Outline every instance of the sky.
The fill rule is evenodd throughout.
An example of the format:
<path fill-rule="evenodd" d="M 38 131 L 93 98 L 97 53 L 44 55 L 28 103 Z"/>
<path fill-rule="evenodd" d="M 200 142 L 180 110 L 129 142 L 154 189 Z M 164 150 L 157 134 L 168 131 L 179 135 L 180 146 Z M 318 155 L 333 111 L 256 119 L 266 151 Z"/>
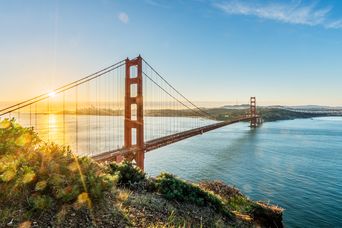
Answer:
<path fill-rule="evenodd" d="M 287 1 L 255 0 L 83 0 L 0 0 L 0 101 L 20 101 L 48 91 L 75 80 L 127 57 L 132 58 L 140 54 L 149 62 L 175 87 L 191 100 L 197 102 L 213 102 L 225 104 L 247 103 L 250 96 L 257 96 L 258 104 L 269 105 L 297 105 L 312 104 L 342 106 L 342 1 L 324 0 L 291 0 Z"/>

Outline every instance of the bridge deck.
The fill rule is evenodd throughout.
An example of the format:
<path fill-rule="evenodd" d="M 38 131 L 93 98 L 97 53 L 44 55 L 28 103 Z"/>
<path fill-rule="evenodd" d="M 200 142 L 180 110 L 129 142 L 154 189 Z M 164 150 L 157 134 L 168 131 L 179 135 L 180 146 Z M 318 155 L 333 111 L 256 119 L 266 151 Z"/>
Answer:
<path fill-rule="evenodd" d="M 197 135 L 229 125 L 239 122 L 244 121 L 248 121 L 254 118 L 258 118 L 258 116 L 252 117 L 246 117 L 240 118 L 233 120 L 216 123 L 202 127 L 193 129 L 178 133 L 152 140 L 145 142 L 144 149 L 145 153 L 155 149 L 163 147 L 168 145 Z M 93 159 L 99 162 L 115 160 L 116 156 L 120 155 L 124 155 L 131 152 L 134 152 L 137 148 L 133 147 L 129 149 L 125 148 L 122 148 L 106 152 L 96 155 L 92 156 Z"/>

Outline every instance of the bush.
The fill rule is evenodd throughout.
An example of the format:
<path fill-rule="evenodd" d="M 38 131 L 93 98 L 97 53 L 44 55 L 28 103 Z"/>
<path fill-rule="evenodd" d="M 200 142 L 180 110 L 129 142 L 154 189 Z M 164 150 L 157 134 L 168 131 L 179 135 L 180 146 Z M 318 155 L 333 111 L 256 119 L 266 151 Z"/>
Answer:
<path fill-rule="evenodd" d="M 50 208 L 54 205 L 60 205 L 64 203 L 74 203 L 85 204 L 91 207 L 91 202 L 102 198 L 104 192 L 112 187 L 117 177 L 104 173 L 104 168 L 90 159 L 85 157 L 79 157 L 73 154 L 68 147 L 64 147 L 51 143 L 44 143 L 31 128 L 24 128 L 19 125 L 13 120 L 6 119 L 0 122 L 0 209 L 15 207 L 19 205 L 36 210 L 45 210 Z"/>
<path fill-rule="evenodd" d="M 194 184 L 188 183 L 178 178 L 173 175 L 167 173 L 163 173 L 156 177 L 155 184 L 158 192 L 163 195 L 166 199 L 170 200 L 174 200 L 184 202 L 193 203 L 199 206 L 209 205 L 221 212 L 227 215 L 231 214 L 225 209 L 224 204 L 219 197 L 209 192 L 203 190 Z"/>
<path fill-rule="evenodd" d="M 204 181 L 199 183 L 199 187 L 204 190 L 206 191 L 210 191 L 219 196 L 220 196 L 226 208 L 232 211 L 236 211 L 240 213 L 249 213 L 254 209 L 256 205 L 253 201 L 249 200 L 246 196 L 242 195 L 240 191 L 236 188 L 225 185 L 223 182 L 219 181 Z"/>
<path fill-rule="evenodd" d="M 133 166 L 132 162 L 124 161 L 123 163 L 119 164 L 115 163 L 111 163 L 110 166 L 110 172 L 112 175 L 116 175 L 118 178 L 118 184 L 125 187 L 133 187 L 142 182 L 146 180 L 146 176 L 144 172 L 139 169 L 140 168 Z"/>

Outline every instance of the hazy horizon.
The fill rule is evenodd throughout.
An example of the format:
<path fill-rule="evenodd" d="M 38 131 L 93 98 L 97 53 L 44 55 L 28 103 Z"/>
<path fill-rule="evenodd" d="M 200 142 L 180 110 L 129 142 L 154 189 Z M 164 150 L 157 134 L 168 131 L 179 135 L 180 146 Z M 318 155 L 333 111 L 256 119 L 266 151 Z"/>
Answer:
<path fill-rule="evenodd" d="M 245 101 L 247 102 L 225 101 L 193 101 L 197 106 L 205 108 L 218 108 L 226 106 L 234 106 L 245 105 L 249 105 L 248 100 Z M 325 107 L 338 108 L 342 108 L 342 105 L 333 105 L 313 104 L 284 104 L 270 103 L 266 104 L 262 102 L 259 103 L 257 100 L 257 105 L 266 107 L 271 106 L 286 106 L 291 107 L 312 106 L 318 106 Z M 13 105 L 17 104 L 23 101 L 0 101 L 0 109 L 6 108 Z M 91 105 L 95 103 L 95 101 L 85 102 L 79 101 L 78 103 L 82 105 L 83 104 L 91 104 Z M 107 102 L 98 102 L 102 103 L 102 107 Z M 75 103 L 71 102 L 66 102 L 72 105 Z M 158 109 L 158 107 L 154 107 L 156 108 L 151 108 L 154 109 Z M 123 108 L 123 100 L 121 105 Z M 151 109 L 150 107 L 148 108 L 144 108 L 147 109 Z M 112 103 L 116 103 L 114 102 L 109 102 Z M 157 104 L 154 105 L 157 106 Z"/>

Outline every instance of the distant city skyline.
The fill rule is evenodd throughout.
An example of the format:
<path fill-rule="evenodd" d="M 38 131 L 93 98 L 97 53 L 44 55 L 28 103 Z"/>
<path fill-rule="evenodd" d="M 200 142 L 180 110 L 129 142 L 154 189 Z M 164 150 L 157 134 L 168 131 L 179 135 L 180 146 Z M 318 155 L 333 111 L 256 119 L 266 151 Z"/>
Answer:
<path fill-rule="evenodd" d="M 71 82 L 127 57 L 132 58 L 140 54 L 151 63 L 170 82 L 187 97 L 201 106 L 247 104 L 250 96 L 256 96 L 259 105 L 321 105 L 342 106 L 342 95 L 340 87 L 342 83 L 342 68 L 340 63 L 342 55 L 342 2 L 327 0 L 299 0 L 281 1 L 259 0 L 252 1 L 242 0 L 177 0 L 173 1 L 161 0 L 103 0 L 99 1 L 81 0 L 70 1 L 64 0 L 38 1 L 13 0 L 0 2 L 0 61 L 0 103 L 8 101 L 12 102 L 19 101 L 50 91 L 64 84 Z"/>

